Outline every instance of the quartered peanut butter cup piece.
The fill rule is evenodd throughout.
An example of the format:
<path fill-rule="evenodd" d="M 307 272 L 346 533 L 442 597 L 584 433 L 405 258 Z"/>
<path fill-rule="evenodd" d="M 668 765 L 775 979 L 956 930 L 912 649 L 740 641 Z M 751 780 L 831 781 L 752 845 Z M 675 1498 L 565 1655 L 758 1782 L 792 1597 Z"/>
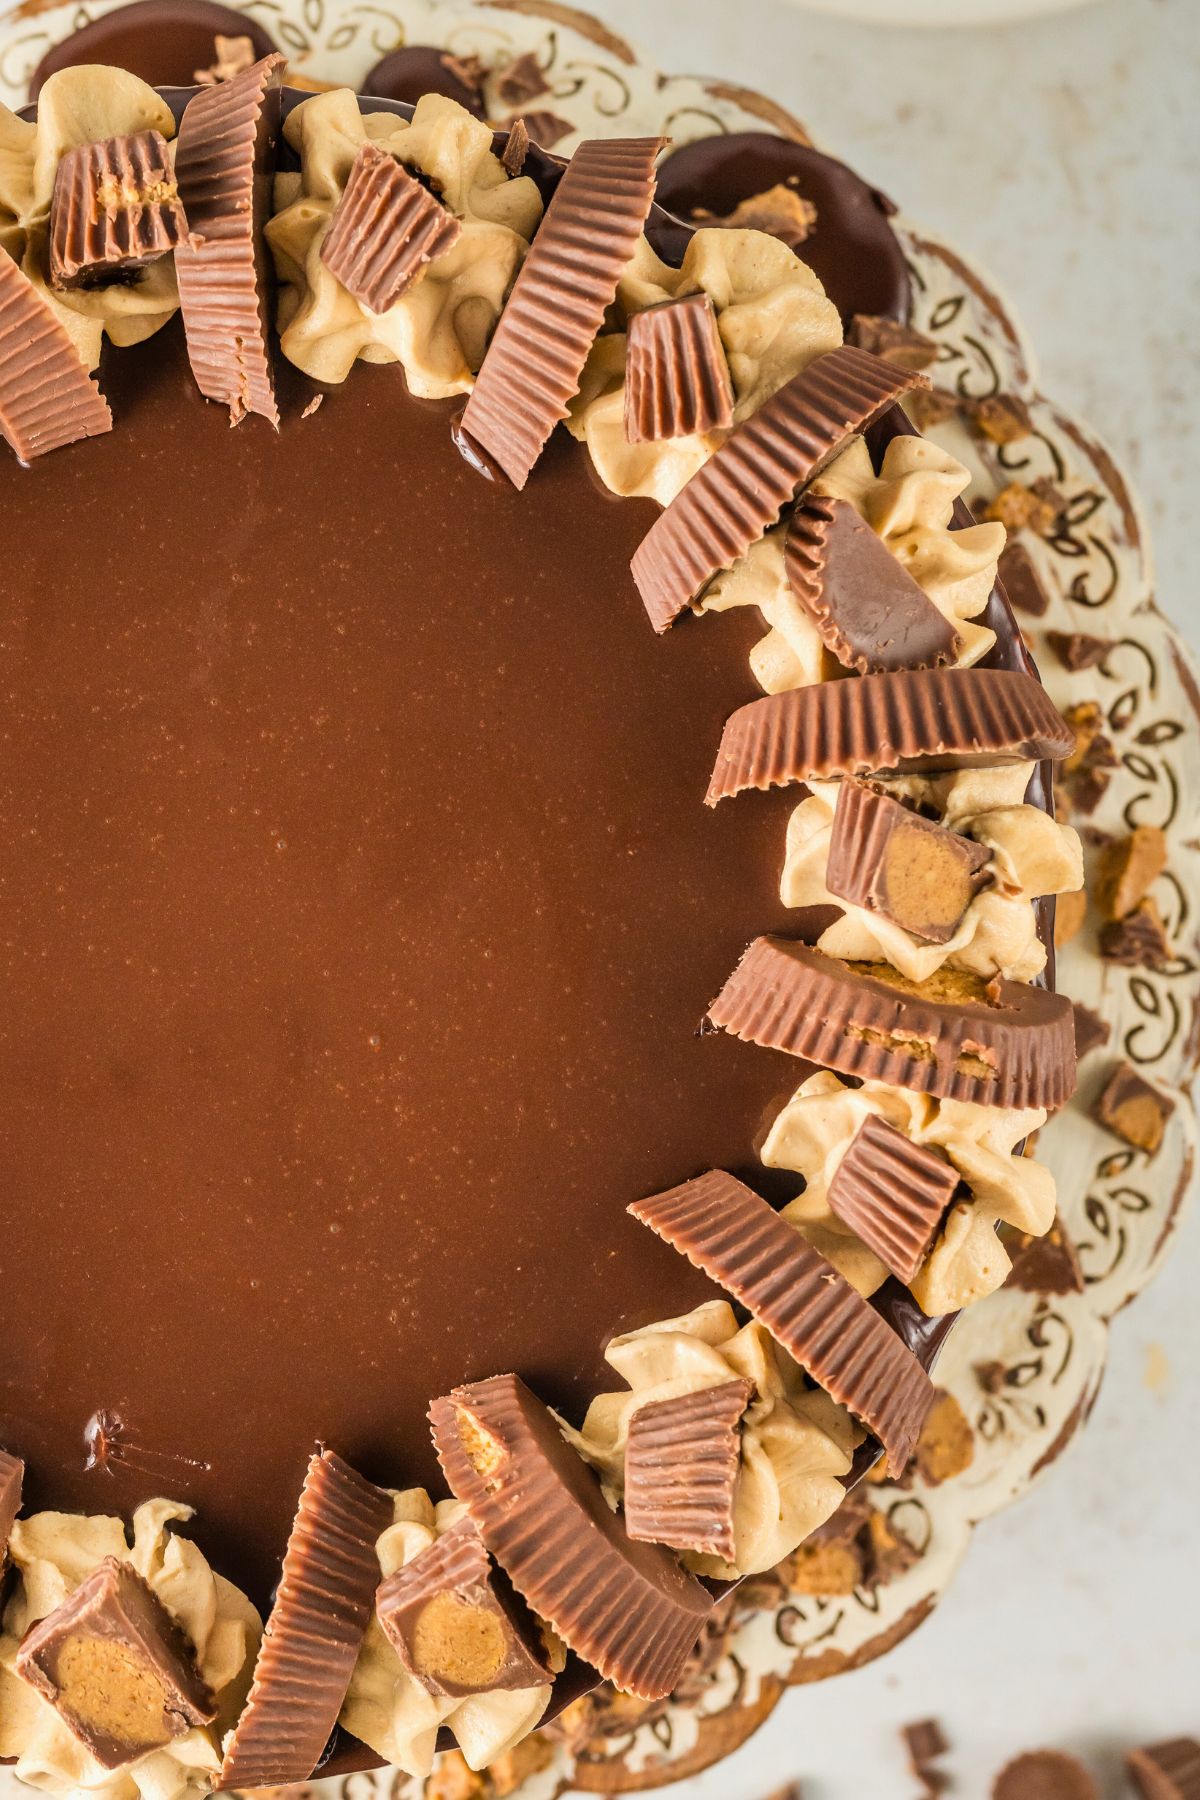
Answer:
<path fill-rule="evenodd" d="M 1059 1109 L 1070 1097 L 1076 1086 L 1073 1013 L 1068 998 L 1025 983 L 998 978 L 989 984 L 959 971 L 945 970 L 918 986 L 883 964 L 847 964 L 794 940 L 762 936 L 754 941 L 710 1008 L 709 1021 L 745 1041 L 780 1050 L 842 1074 L 885 1082 L 941 1097 L 1003 1107 Z"/>
<path fill-rule="evenodd" d="M 662 1547 L 634 1541 L 606 1502 L 596 1478 L 563 1437 L 551 1413 L 515 1375 L 506 1375 L 461 1387 L 434 1402 L 429 1412 L 438 1456 L 452 1492 L 466 1504 L 485 1544 L 535 1613 L 548 1621 L 568 1646 L 621 1689 L 648 1700 L 662 1698 L 672 1691 L 713 1605 L 710 1594 Z"/>
<path fill-rule="evenodd" d="M 829 652 L 845 667 L 863 674 L 904 669 L 928 669 L 954 662 L 961 648 L 962 638 L 884 542 L 848 500 L 813 495 L 795 508 L 786 539 L 785 562 L 792 590 L 812 620 Z"/>
<path fill-rule="evenodd" d="M 11 1530 L 21 1508 L 24 1473 L 24 1464 L 22 1460 L 0 1449 L 0 1572 L 3 1571 Z"/>
<path fill-rule="evenodd" d="M 0 250 L 0 433 L 23 463 L 79 440 L 112 430 L 112 414 L 66 332 L 17 263 Z"/>
<path fill-rule="evenodd" d="M 1099 1791 L 1090 1773 L 1078 1758 L 1057 1750 L 1039 1750 L 1026 1753 L 1013 1759 L 998 1774 L 991 1788 L 991 1800 L 1099 1800 Z"/>
<path fill-rule="evenodd" d="M 186 238 L 187 226 L 166 141 L 158 131 L 148 130 L 75 147 L 65 154 L 58 165 L 50 209 L 49 266 L 51 286 L 62 289 L 96 285 L 160 259 Z"/>
<path fill-rule="evenodd" d="M 629 1207 L 628 1211 L 734 1296 L 837 1403 L 845 1406 L 877 1436 L 887 1452 L 889 1472 L 898 1476 L 906 1466 L 934 1398 L 933 1384 L 911 1351 L 861 1295 L 766 1202 L 726 1172 L 715 1171 Z"/>
<path fill-rule="evenodd" d="M 458 1698 L 499 1690 L 518 1690 L 550 1684 L 554 1677 L 535 1648 L 531 1627 L 498 1592 L 488 1554 L 473 1523 L 468 1518 L 446 1532 L 381 1584 L 376 1595 L 376 1613 L 381 1627 L 409 1672 L 433 1696 Z"/>
<path fill-rule="evenodd" d="M 1200 1741 L 1189 1737 L 1180 1737 L 1143 1746 L 1130 1751 L 1126 1757 L 1126 1769 L 1141 1800 L 1200 1800 Z"/>
<path fill-rule="evenodd" d="M 123 1767 L 150 1751 L 163 1748 L 196 1727 L 210 1724 L 217 1714 L 214 1699 L 198 1668 L 194 1649 L 154 1591 L 129 1562 L 109 1556 L 81 1582 L 60 1606 L 40 1620 L 23 1638 L 15 1660 L 15 1672 L 47 1702 L 95 1760 L 108 1770 Z"/>
<path fill-rule="evenodd" d="M 370 1616 L 379 1574 L 375 1543 L 394 1518 L 390 1497 L 360 1476 L 335 1453 L 326 1449 L 312 1456 L 286 1549 L 277 1594 L 260 1651 L 246 1705 L 226 1747 L 217 1787 L 263 1787 L 307 1779 L 319 1761 L 344 1700 Z"/>
<path fill-rule="evenodd" d="M 873 786 L 853 778 L 843 781 L 839 790 L 826 866 L 825 885 L 834 896 L 888 919 L 925 943 L 946 943 L 953 937 L 973 899 L 987 883 L 991 851 L 985 846 L 930 819 Z"/>
<path fill-rule="evenodd" d="M 864 1121 L 843 1157 L 828 1188 L 827 1201 L 832 1212 L 904 1283 L 914 1279 L 957 1186 L 959 1176 L 951 1164 L 932 1150 L 914 1142 L 886 1119 L 873 1115 Z"/>
<path fill-rule="evenodd" d="M 706 293 L 698 292 L 669 300 L 634 313 L 628 324 L 624 424 L 626 438 L 630 443 L 664 440 L 731 427 L 734 407 L 732 382 L 712 300 Z"/>
<path fill-rule="evenodd" d="M 615 297 L 621 273 L 633 253 L 650 208 L 654 189 L 654 163 L 664 139 L 591 140 L 580 145 L 559 182 L 501 315 L 462 418 L 462 429 L 519 489 L 524 487 L 554 428 L 565 417 L 592 344 Z"/>
<path fill-rule="evenodd" d="M 279 425 L 270 365 L 268 305 L 269 283 L 261 233 L 268 209 L 279 115 L 278 87 L 285 59 L 275 52 L 226 82 L 201 90 L 187 105 L 179 130 L 175 172 L 191 239 L 176 249 L 176 268 L 190 364 L 202 394 L 228 407 L 233 425 L 254 412 Z"/>
<path fill-rule="evenodd" d="M 624 1461 L 624 1510 L 627 1530 L 632 1538 L 719 1557 L 731 1564 L 735 1556 L 734 1507 L 741 1452 L 739 1424 L 753 1391 L 749 1381 L 737 1379 L 638 1407 L 630 1419 Z"/>
<path fill-rule="evenodd" d="M 821 356 L 769 398 L 729 436 L 655 521 L 632 560 L 634 578 L 656 631 L 665 631 L 719 571 L 731 567 L 770 527 L 793 497 L 824 468 L 851 435 L 867 426 L 914 385 L 927 385 L 927 377 L 898 369 L 867 352 L 844 345 Z"/>
<path fill-rule="evenodd" d="M 902 671 L 826 682 L 767 695 L 736 710 L 726 722 L 707 796 L 710 805 L 750 788 L 761 790 L 810 780 L 893 772 L 937 772 L 972 766 L 997 766 L 1017 761 L 1064 760 L 1074 747 L 1074 734 L 1038 681 L 1021 671 L 976 668 Z"/>
<path fill-rule="evenodd" d="M 385 312 L 405 293 L 430 261 L 446 253 L 461 237 L 462 223 L 394 157 L 369 140 L 361 145 L 320 250 L 320 260 L 340 284 L 374 314 Z"/>

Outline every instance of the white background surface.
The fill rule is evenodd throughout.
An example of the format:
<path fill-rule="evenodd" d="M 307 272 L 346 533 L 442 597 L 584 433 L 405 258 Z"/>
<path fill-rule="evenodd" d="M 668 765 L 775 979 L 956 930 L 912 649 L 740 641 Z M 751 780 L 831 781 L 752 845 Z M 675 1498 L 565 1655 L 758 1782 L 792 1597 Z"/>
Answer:
<path fill-rule="evenodd" d="M 604 0 L 603 14 L 672 72 L 715 74 L 768 92 L 803 117 L 819 142 L 844 156 L 924 223 L 999 278 L 1037 345 L 1045 390 L 1104 434 L 1140 487 L 1158 551 L 1161 605 L 1200 642 L 1200 59 L 1200 0 L 1112 0 L 1043 21 L 948 34 L 846 24 L 782 0 Z M 1089 1428 L 1023 1503 L 980 1528 L 965 1566 L 934 1618 L 881 1664 L 786 1697 L 772 1719 L 740 1753 L 685 1789 L 690 1800 L 761 1800 L 782 1781 L 802 1776 L 804 1800 L 910 1800 L 917 1793 L 895 1733 L 900 1724 L 934 1713 L 954 1745 L 947 1762 L 959 1800 L 983 1800 L 1006 1757 L 1043 1744 L 1071 1749 L 1091 1759 L 1106 1800 L 1123 1794 L 1120 1750 L 1131 1743 L 1200 1729 L 1200 1213 L 1193 1213 L 1164 1274 L 1114 1328 L 1110 1372 Z"/>

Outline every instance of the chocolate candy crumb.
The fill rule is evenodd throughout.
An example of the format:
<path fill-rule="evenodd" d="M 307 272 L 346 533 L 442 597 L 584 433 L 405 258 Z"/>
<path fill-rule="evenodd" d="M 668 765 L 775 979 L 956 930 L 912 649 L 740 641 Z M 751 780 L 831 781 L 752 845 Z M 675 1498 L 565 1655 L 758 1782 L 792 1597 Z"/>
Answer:
<path fill-rule="evenodd" d="M 449 251 L 462 235 L 462 223 L 394 157 L 369 140 L 360 146 L 320 250 L 320 260 L 344 289 L 376 315 L 388 311 L 411 286 L 429 263 Z"/>
<path fill-rule="evenodd" d="M 500 128 L 511 130 L 519 121 L 524 127 L 527 137 L 542 149 L 549 150 L 576 130 L 575 123 L 558 115 L 547 109 L 527 109 L 503 122 Z"/>
<path fill-rule="evenodd" d="M 502 164 L 509 176 L 515 178 L 521 174 L 528 154 L 530 135 L 523 118 L 517 117 L 512 123 L 508 131 L 507 139 L 501 160 Z"/>
<path fill-rule="evenodd" d="M 911 1282 L 921 1265 L 958 1184 L 958 1173 L 942 1156 L 915 1142 L 882 1117 L 870 1116 L 863 1122 L 842 1159 L 828 1188 L 829 1209 L 903 1282 Z"/>
<path fill-rule="evenodd" d="M 228 80 L 250 68 L 256 60 L 257 54 L 254 39 L 247 35 L 224 35 L 219 33 L 214 35 L 214 56 L 212 64 L 194 71 L 194 81 L 201 86 L 212 86 Z"/>
<path fill-rule="evenodd" d="M 813 621 L 825 645 L 844 667 L 863 673 L 905 669 L 928 669 L 955 661 L 961 647 L 961 636 L 849 500 L 814 496 L 795 508 L 786 540 L 786 563 L 791 589 Z"/>
<path fill-rule="evenodd" d="M 49 270 L 51 286 L 60 289 L 98 286 L 155 262 L 187 237 L 187 227 L 166 142 L 159 131 L 148 130 L 75 147 L 60 159 L 54 183 L 49 220 Z"/>
<path fill-rule="evenodd" d="M 280 80 L 285 58 L 275 52 L 226 82 L 202 89 L 186 106 L 179 132 L 175 172 L 192 239 L 176 248 L 176 269 L 190 364 L 201 393 L 229 407 L 232 425 L 254 412 L 279 425 L 270 366 L 267 307 L 268 279 L 262 241 L 278 126 Z"/>
<path fill-rule="evenodd" d="M 890 1082 L 919 1092 L 999 1106 L 1060 1108 L 1075 1089 L 1074 1025 L 1067 998 L 1022 982 L 999 979 L 986 985 L 977 977 L 946 969 L 919 986 L 882 964 L 847 964 L 795 940 L 760 936 L 751 945 L 708 1011 L 711 1022 L 737 1037 L 852 1077 Z"/>
<path fill-rule="evenodd" d="M 226 1746 L 217 1787 L 265 1787 L 307 1779 L 316 1768 L 342 1706 L 370 1615 L 379 1573 L 375 1541 L 394 1520 L 391 1497 L 364 1479 L 328 1448 L 312 1456 L 284 1556 L 281 1578 L 244 1709 Z"/>
<path fill-rule="evenodd" d="M 817 207 L 785 181 L 740 200 L 729 214 L 707 216 L 702 208 L 693 211 L 693 219 L 699 223 L 708 223 L 727 228 L 756 230 L 766 233 L 795 248 L 808 239 L 817 225 Z"/>
<path fill-rule="evenodd" d="M 1137 1748 L 1126 1754 L 1126 1767 L 1141 1800 L 1200 1800 L 1200 1742 L 1191 1737 L 1178 1737 Z"/>
<path fill-rule="evenodd" d="M 1033 422 L 1026 404 L 1018 395 L 1011 393 L 999 393 L 980 399 L 966 401 L 967 416 L 974 431 L 992 443 L 1003 446 L 1021 441 L 1032 434 Z"/>
<path fill-rule="evenodd" d="M 23 463 L 82 439 L 111 431 L 113 415 L 84 366 L 68 334 L 15 261 L 0 250 L 0 433 Z"/>
<path fill-rule="evenodd" d="M 1099 941 L 1100 954 L 1107 961 L 1129 967 L 1160 968 L 1170 961 L 1173 954 L 1164 923 L 1155 900 L 1148 895 L 1122 918 L 1106 923 L 1100 932 Z"/>
<path fill-rule="evenodd" d="M 908 325 L 889 317 L 858 314 L 852 319 L 847 338 L 848 342 L 902 368 L 917 372 L 928 370 L 939 360 L 939 347 L 935 341 Z"/>
<path fill-rule="evenodd" d="M 626 1528 L 632 1538 L 716 1556 L 731 1564 L 735 1558 L 734 1501 L 740 1462 L 739 1424 L 753 1391 L 749 1381 L 738 1379 L 641 1406 L 634 1413 L 629 1424 L 624 1466 L 625 1480 L 624 1504 Z"/>
<path fill-rule="evenodd" d="M 1065 632 L 1050 629 L 1046 634 L 1046 639 L 1059 662 L 1069 671 L 1078 672 L 1099 666 L 1116 646 L 1115 641 L 1078 632 Z"/>
<path fill-rule="evenodd" d="M 532 51 L 518 56 L 494 74 L 497 95 L 507 106 L 520 107 L 535 98 L 550 91 L 540 64 Z"/>
<path fill-rule="evenodd" d="M 945 944 L 953 937 L 975 896 L 988 884 L 991 853 L 987 847 L 924 816 L 871 785 L 852 778 L 843 782 L 838 793 L 826 867 L 826 886 L 837 898 L 882 916 L 925 943 Z"/>
<path fill-rule="evenodd" d="M 466 1504 L 483 1541 L 532 1609 L 576 1652 L 620 1688 L 648 1700 L 663 1698 L 674 1689 L 712 1607 L 711 1595 L 662 1547 L 633 1541 L 604 1498 L 596 1477 L 563 1437 L 551 1413 L 514 1374 L 463 1386 L 434 1401 L 430 1411 L 435 1447 L 451 1491 Z"/>
<path fill-rule="evenodd" d="M 1077 1061 L 1081 1059 L 1095 1049 L 1108 1043 L 1111 1036 L 1111 1025 L 1094 1010 L 1081 1002 L 1073 1002 Z"/>
<path fill-rule="evenodd" d="M 565 418 L 585 362 L 649 212 L 654 189 L 654 162 L 662 142 L 659 138 L 590 140 L 579 147 L 559 182 L 499 320 L 462 418 L 463 429 L 500 467 L 518 489 L 524 487 L 556 424 Z M 524 122 L 531 138 L 538 139 L 535 117 L 525 114 Z"/>
<path fill-rule="evenodd" d="M 844 345 L 819 357 L 770 397 L 725 440 L 654 522 L 631 562 L 635 581 L 656 631 L 666 631 L 719 571 L 730 567 L 775 523 L 785 505 L 829 463 L 850 436 L 869 425 L 912 387 L 925 384 L 927 377 L 895 368 L 864 351 Z"/>
<path fill-rule="evenodd" d="M 911 1351 L 852 1286 L 759 1196 L 726 1172 L 716 1171 L 632 1205 L 627 1210 L 733 1295 L 838 1404 L 845 1406 L 872 1430 L 886 1449 L 889 1471 L 902 1474 L 935 1396 L 932 1384 Z"/>
<path fill-rule="evenodd" d="M 1167 1122 L 1175 1109 L 1174 1101 L 1149 1083 L 1126 1061 L 1117 1064 L 1092 1109 L 1096 1120 L 1133 1147 L 1153 1157 L 1161 1147 Z"/>
<path fill-rule="evenodd" d="M 63 1602 L 25 1633 L 15 1660 L 15 1672 L 44 1698 L 88 1752 L 106 1768 L 117 1769 L 185 1735 L 193 1727 L 210 1724 L 216 1716 L 215 1702 L 198 1669 L 194 1649 L 152 1589 L 128 1562 L 109 1556 Z"/>
<path fill-rule="evenodd" d="M 488 1554 L 473 1524 L 466 1518 L 380 1584 L 375 1603 L 379 1623 L 407 1670 L 434 1697 L 462 1697 L 501 1690 L 518 1690 L 550 1684 L 554 1678 L 535 1648 L 533 1629 L 497 1591 Z"/>
<path fill-rule="evenodd" d="M 998 566 L 998 574 L 1010 602 L 1015 609 L 1034 617 L 1043 617 L 1049 608 L 1050 600 L 1032 557 L 1025 545 L 1009 541 L 1001 553 Z"/>
<path fill-rule="evenodd" d="M 1047 1233 L 1040 1237 L 1006 1228 L 1002 1235 L 1003 1245 L 1013 1264 L 1003 1286 L 1034 1294 L 1058 1296 L 1083 1293 L 1086 1285 L 1076 1248 L 1057 1218 Z"/>
<path fill-rule="evenodd" d="M 1060 1751 L 1040 1750 L 1019 1756 L 1004 1767 L 994 1781 L 991 1791 L 991 1800 L 1099 1800 L 1098 1790 L 1084 1765 L 1076 1758 Z"/>
<path fill-rule="evenodd" d="M 10 1534 L 21 1507 L 24 1472 L 24 1461 L 0 1449 L 0 1575 L 3 1571 Z"/>
<path fill-rule="evenodd" d="M 628 325 L 624 426 L 626 439 L 632 443 L 663 440 L 728 428 L 733 422 L 734 397 L 732 383 L 712 301 L 707 294 L 699 291 L 635 312 Z"/>
<path fill-rule="evenodd" d="M 1138 826 L 1130 835 L 1114 841 L 1106 848 L 1100 860 L 1093 887 L 1094 900 L 1101 917 L 1108 922 L 1122 920 L 1136 908 L 1168 863 L 1168 844 L 1164 832 L 1157 826 Z"/>

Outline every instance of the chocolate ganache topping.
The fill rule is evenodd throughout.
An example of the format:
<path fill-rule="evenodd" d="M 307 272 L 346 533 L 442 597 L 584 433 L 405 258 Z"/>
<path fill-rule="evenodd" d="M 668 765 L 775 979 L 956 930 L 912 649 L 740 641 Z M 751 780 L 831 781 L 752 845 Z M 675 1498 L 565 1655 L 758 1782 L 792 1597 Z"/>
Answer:
<path fill-rule="evenodd" d="M 459 399 L 417 399 L 412 336 L 384 336 L 344 380 L 318 381 L 275 354 L 279 430 L 196 389 L 196 295 L 136 350 L 104 346 L 96 376 L 117 428 L 0 473 L 0 1152 L 6 1358 L 0 1380 L 0 1451 L 23 1462 L 26 1512 L 129 1514 L 159 1493 L 193 1508 L 203 1555 L 266 1611 L 289 1548 L 250 1707 L 227 1745 L 221 1781 L 258 1784 L 307 1772 L 274 1765 L 308 1688 L 302 1625 L 323 1542 L 352 1542 L 354 1599 L 343 1595 L 342 1656 L 349 1674 L 374 1580 L 373 1539 L 405 1495 L 449 1483 L 520 1595 L 557 1626 L 560 1597 L 530 1568 L 519 1515 L 493 1497 L 538 1477 L 564 1519 L 602 1518 L 611 1538 L 605 1580 L 640 1589 L 670 1623 L 657 1664 L 639 1638 L 634 1606 L 610 1643 L 589 1611 L 599 1601 L 562 1599 L 562 1637 L 624 1687 L 667 1693 L 712 1596 L 659 1542 L 617 1522 L 542 1402 L 582 1420 L 613 1338 L 720 1301 L 719 1276 L 826 1390 L 805 1428 L 823 1448 L 813 1468 L 859 1474 L 874 1453 L 853 1420 L 868 1421 L 899 1467 L 931 1397 L 927 1366 L 948 1319 L 926 1315 L 899 1279 L 858 1289 L 771 1209 L 804 1191 L 768 1135 L 811 1066 L 705 1028 L 748 944 L 795 936 L 806 923 L 779 890 L 794 792 L 757 793 L 714 811 L 702 803 L 729 715 L 758 696 L 757 606 L 738 599 L 736 568 L 720 620 L 685 620 L 663 640 L 649 627 L 636 557 L 658 517 L 688 529 L 686 489 L 666 508 L 614 496 L 567 433 L 552 429 L 578 384 L 594 328 L 558 337 L 554 296 L 578 291 L 572 234 L 598 230 L 580 183 L 607 182 L 668 259 L 694 226 L 649 205 L 652 144 L 575 171 L 531 151 L 532 199 L 548 206 L 531 250 L 479 172 L 462 207 L 463 235 L 502 230 L 522 241 L 517 281 L 480 334 L 484 291 L 457 287 L 471 239 L 438 247 L 449 317 L 470 293 L 467 372 L 437 389 L 474 392 L 482 442 Z M 885 206 L 842 167 L 804 151 L 824 234 L 814 264 L 845 317 L 907 310 Z M 823 469 L 910 381 L 858 350 L 788 370 L 759 426 L 792 403 L 831 434 Z M 696 1248 L 686 1231 L 660 1231 L 649 1196 L 736 1190 L 750 1227 Z M 524 357 L 539 395 L 522 491 L 481 464 L 519 404 Z M 587 315 L 629 323 L 627 252 L 593 247 Z M 770 1303 L 745 1269 L 755 1231 L 815 1289 Z M 1034 686 L 1000 589 L 980 668 Z M 718 421 L 707 478 L 717 491 L 757 440 L 746 419 Z M 709 356 L 739 372 L 736 292 L 707 302 Z M 712 166 L 714 213 L 732 210 L 716 172 L 775 166 L 776 152 L 736 144 Z M 308 255 L 268 231 L 294 319 Z M 274 223 L 297 201 L 302 133 L 289 133 Z M 782 494 L 815 471 L 793 447 L 774 445 Z M 251 128 L 245 190 L 263 175 L 274 124 Z M 850 376 L 880 382 L 878 403 L 844 406 L 836 391 Z M 519 1371 L 520 1419 L 496 1408 L 498 1371 Z M 373 131 L 401 164 L 441 189 L 416 150 Z M 893 404 L 871 432 L 875 449 L 911 429 Z M 21 302 L 38 305 L 32 222 L 25 242 Z M 846 1028 L 878 1056 L 878 1027 L 849 1007 Z M 721 1570 L 735 1575 L 731 1484 Z M 439 156 L 439 114 L 411 139 Z M 804 1405 L 802 1385 L 753 1405 Z M 982 761 L 1008 755 L 980 723 Z"/>

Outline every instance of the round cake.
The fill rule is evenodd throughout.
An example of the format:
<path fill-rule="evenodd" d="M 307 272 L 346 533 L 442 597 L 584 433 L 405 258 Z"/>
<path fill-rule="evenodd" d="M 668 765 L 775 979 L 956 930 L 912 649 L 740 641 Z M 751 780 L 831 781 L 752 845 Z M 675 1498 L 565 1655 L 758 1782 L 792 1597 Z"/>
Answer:
<path fill-rule="evenodd" d="M 1001 1284 L 1010 1264 L 996 1227 L 1041 1234 L 1054 1220 L 1053 1180 L 1021 1147 L 1074 1086 L 1071 1007 L 1052 991 L 1052 896 L 1080 885 L 1079 842 L 1053 820 L 1048 771 L 1075 743 L 1035 675 L 996 575 L 1005 529 L 965 513 L 966 470 L 915 431 L 902 403 L 928 386 L 886 202 L 837 162 L 773 138 L 669 154 L 657 139 L 586 142 L 567 163 L 536 143 L 536 70 L 480 71 L 421 48 L 381 65 L 382 98 L 291 90 L 270 48 L 182 5 L 161 24 L 173 56 L 210 31 L 212 63 L 120 70 L 123 23 L 51 52 L 26 117 L 0 117 L 0 408 L 7 722 L 1 761 L 6 1366 L 0 1408 L 0 1533 L 11 1567 L 0 1654 L 0 1753 L 44 1787 L 125 1795 L 271 1785 L 372 1756 L 423 1775 L 441 1741 L 486 1764 L 602 1676 L 650 1700 L 676 1687 L 726 1583 L 770 1568 L 824 1522 L 878 1456 L 902 1470 L 934 1398 L 928 1368 L 957 1311 Z M 530 115 L 493 134 L 494 94 Z"/>

